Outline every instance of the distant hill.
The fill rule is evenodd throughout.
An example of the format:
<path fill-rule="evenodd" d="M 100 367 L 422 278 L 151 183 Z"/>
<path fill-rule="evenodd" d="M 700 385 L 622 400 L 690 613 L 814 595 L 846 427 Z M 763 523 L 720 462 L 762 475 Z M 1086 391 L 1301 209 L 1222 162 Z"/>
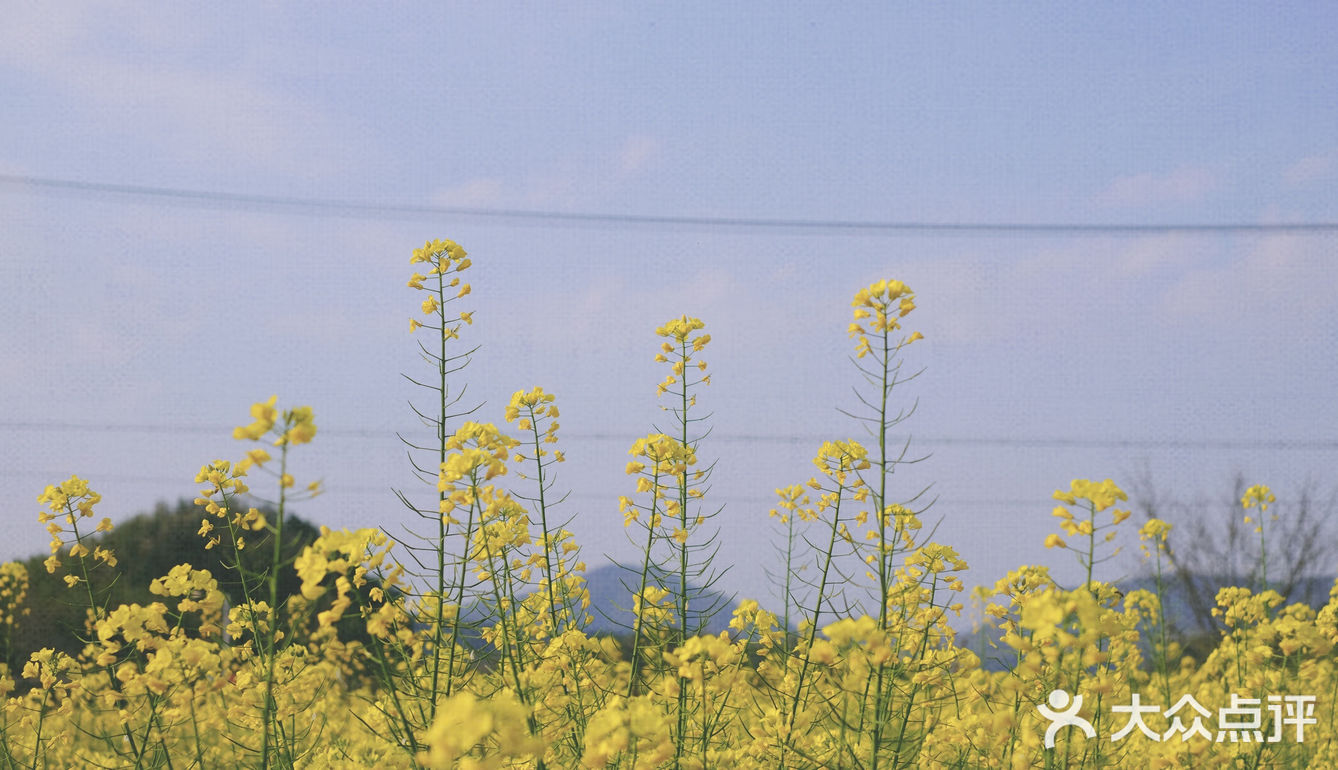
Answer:
<path fill-rule="evenodd" d="M 586 628 L 587 633 L 594 635 L 629 635 L 635 619 L 631 611 L 633 591 L 639 585 L 639 573 L 617 564 L 607 564 L 585 572 L 585 577 L 590 596 L 589 614 L 593 620 Z M 737 603 L 725 594 L 717 591 L 698 592 L 693 597 L 690 609 L 699 606 L 719 608 L 706 625 L 706 632 L 715 635 L 727 629 Z M 489 625 L 490 618 L 485 616 L 482 608 L 476 605 L 461 616 L 467 622 L 484 626 Z M 633 589 L 629 590 L 625 583 Z"/>
<path fill-rule="evenodd" d="M 628 590 L 624 583 L 635 589 L 639 584 L 639 572 L 616 564 L 607 564 L 588 571 L 585 576 L 590 594 L 593 621 L 588 629 L 590 633 L 611 634 L 626 633 L 633 625 L 634 617 L 631 611 L 633 592 Z M 705 591 L 693 596 L 689 611 L 695 607 L 719 607 L 717 611 L 707 624 L 706 631 L 712 635 L 728 629 L 732 614 L 738 602 L 720 591 Z"/>
<path fill-rule="evenodd" d="M 209 550 L 198 531 L 206 513 L 191 501 L 182 499 L 173 506 L 160 502 L 151 513 L 142 513 L 118 524 L 113 531 L 85 541 L 113 550 L 119 562 L 115 568 L 97 567 L 91 576 L 99 603 L 112 607 L 132 603 L 146 604 L 163 599 L 148 592 L 150 582 L 182 562 L 199 569 L 209 569 L 232 605 L 242 602 L 241 586 L 234 572 L 223 565 L 240 558 L 253 570 L 263 569 L 272 555 L 268 533 L 257 533 L 240 555 L 227 542 Z M 27 660 L 30 653 L 47 646 L 73 654 L 83 648 L 84 622 L 88 607 L 85 589 L 71 590 L 62 579 L 76 568 L 77 562 L 68 556 L 68 545 L 62 549 L 64 565 L 49 575 L 43 564 L 47 553 L 24 559 L 31 583 L 24 605 L 28 612 L 19 622 L 17 630 L 4 656 L 12 668 Z M 290 559 L 319 536 L 319 528 L 290 513 L 285 518 L 283 555 Z M 291 566 L 280 573 L 279 596 L 285 598 L 297 592 L 301 584 Z M 274 512 L 265 511 L 272 521 Z"/>

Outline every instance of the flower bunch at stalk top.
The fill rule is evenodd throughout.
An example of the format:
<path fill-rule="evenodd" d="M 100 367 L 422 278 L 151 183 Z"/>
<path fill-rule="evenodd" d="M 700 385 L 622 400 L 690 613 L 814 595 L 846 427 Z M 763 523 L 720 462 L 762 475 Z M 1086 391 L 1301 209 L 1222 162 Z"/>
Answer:
<path fill-rule="evenodd" d="M 293 566 L 301 583 L 300 592 L 308 599 L 314 599 L 322 595 L 326 590 L 322 583 L 326 576 L 331 573 L 342 576 L 353 570 L 353 585 L 361 588 L 368 573 L 381 567 L 394 544 L 379 529 L 365 528 L 354 531 L 343 529 L 336 531 L 322 525 L 320 536 L 297 557 Z"/>
<path fill-rule="evenodd" d="M 867 449 L 855 439 L 834 441 L 824 441 L 812 462 L 825 477 L 837 485 L 833 488 L 827 487 L 816 477 L 810 479 L 807 486 L 821 493 L 817 507 L 818 511 L 832 509 L 838 505 L 847 491 L 852 492 L 854 501 L 864 501 L 870 492 L 858 472 L 871 468 Z M 862 524 L 867 520 L 867 513 L 859 513 L 857 523 Z"/>
<path fill-rule="evenodd" d="M 438 486 L 439 492 L 450 492 L 440 503 L 440 513 L 448 516 L 458 506 L 467 506 L 473 504 L 480 483 L 505 474 L 510 449 L 518 443 L 515 439 L 505 435 L 493 424 L 469 421 L 462 425 L 446 442 L 447 458 L 440 464 Z"/>
<path fill-rule="evenodd" d="M 531 420 L 535 417 L 549 416 L 556 419 L 559 410 L 553 405 L 555 394 L 545 393 L 542 387 L 537 386 L 529 391 L 516 391 L 505 410 L 504 417 L 507 422 L 518 423 L 517 427 L 521 430 L 532 430 Z M 545 431 L 553 436 L 552 440 L 545 443 L 556 443 L 555 434 L 558 426 L 551 423 Z"/>
<path fill-rule="evenodd" d="M 273 435 L 273 446 L 280 447 L 285 454 L 288 447 L 312 442 L 317 432 L 313 411 L 308 405 L 281 410 L 276 406 L 277 396 L 273 395 L 267 401 L 254 403 L 249 410 L 253 421 L 248 425 L 236 427 L 233 432 L 234 439 L 256 441 Z M 271 458 L 265 449 L 256 449 L 248 452 L 245 458 L 238 462 L 232 472 L 235 477 L 243 476 L 253 467 L 262 468 Z M 278 478 L 280 487 L 284 490 L 292 489 L 296 483 L 293 476 L 283 470 L 273 472 Z M 316 480 L 306 485 L 304 494 L 308 500 L 322 493 L 322 481 Z M 217 479 L 199 478 L 197 482 L 208 481 L 212 484 L 217 484 Z M 208 536 L 207 527 L 202 529 L 202 536 Z M 202 470 L 201 475 L 208 475 L 210 471 Z M 288 499 L 294 499 L 290 492 Z"/>
<path fill-rule="evenodd" d="M 179 599 L 176 605 L 177 613 L 198 612 L 202 623 L 200 630 L 202 634 L 217 634 L 221 632 L 222 617 L 226 599 L 212 573 L 206 569 L 195 570 L 188 562 L 173 566 L 167 575 L 151 581 L 149 588 L 151 594 Z"/>
<path fill-rule="evenodd" d="M 1076 479 L 1071 482 L 1070 491 L 1056 490 L 1053 494 L 1054 499 L 1058 500 L 1070 505 L 1076 504 L 1078 500 L 1084 500 L 1089 502 L 1096 512 L 1102 512 L 1114 506 L 1116 502 L 1128 500 L 1127 494 L 1109 478 L 1101 482 L 1095 482 L 1085 479 Z M 1116 524 L 1129 514 L 1125 513 L 1124 516 L 1117 516 Z M 1122 513 L 1116 510 L 1115 514 Z"/>
<path fill-rule="evenodd" d="M 1244 523 L 1256 523 L 1255 533 L 1260 533 L 1262 529 L 1262 515 L 1272 504 L 1276 502 L 1276 498 L 1269 487 L 1265 485 L 1255 485 L 1248 488 L 1242 498 L 1241 503 L 1244 510 L 1248 511 L 1254 508 L 1258 508 L 1260 514 L 1258 520 L 1248 514 L 1244 516 Z"/>
<path fill-rule="evenodd" d="M 465 423 L 446 442 L 447 450 L 453 452 L 441 466 L 439 491 L 445 491 L 448 486 L 478 470 L 484 471 L 483 481 L 507 473 L 505 464 L 508 450 L 517 444 L 516 440 L 501 433 L 493 423 L 479 423 L 471 421 Z"/>
<path fill-rule="evenodd" d="M 257 441 L 272 433 L 276 435 L 274 446 L 296 445 L 310 443 L 317 431 L 312 410 L 308 405 L 281 411 L 276 407 L 277 394 L 264 401 L 253 404 L 250 409 L 250 414 L 253 420 L 249 425 L 236 427 L 233 432 L 234 439 Z M 282 425 L 276 432 L 275 427 L 280 424 Z"/>
<path fill-rule="evenodd" d="M 38 513 L 39 522 L 47 525 L 47 531 L 53 537 L 50 544 L 51 555 L 44 563 L 48 573 L 53 574 L 60 565 L 59 552 L 64 545 L 66 532 L 74 537 L 69 553 L 72 558 L 82 559 L 91 555 L 97 561 L 113 567 L 118 563 L 111 550 L 96 546 L 91 550 L 82 542 L 92 533 L 88 531 L 80 533 L 77 519 L 94 517 L 94 505 L 101 501 L 102 496 L 90 488 L 87 481 L 74 475 L 58 485 L 48 485 L 38 498 L 38 502 L 46 505 L 47 509 Z M 100 532 L 110 532 L 113 527 L 110 518 L 104 518 L 93 530 Z M 81 580 L 74 576 L 65 576 L 65 581 L 71 588 Z"/>
<path fill-rule="evenodd" d="M 1059 547 L 1075 552 L 1081 565 L 1088 569 L 1088 583 L 1092 567 L 1096 562 L 1113 557 L 1119 550 L 1101 559 L 1095 557 L 1096 542 L 1109 543 L 1116 537 L 1116 527 L 1132 514 L 1129 510 L 1112 508 L 1119 501 L 1127 501 L 1127 495 L 1110 478 L 1098 483 L 1086 479 L 1073 479 L 1069 491 L 1057 490 L 1052 494 L 1054 499 L 1065 504 L 1054 507 L 1052 516 L 1060 519 L 1060 527 L 1071 537 L 1087 538 L 1087 547 L 1080 548 L 1069 545 L 1056 533 L 1049 534 L 1045 541 L 1046 548 Z M 1096 515 L 1111 510 L 1109 522 L 1099 522 Z M 1076 516 L 1067 506 L 1078 506 L 1080 515 Z"/>
<path fill-rule="evenodd" d="M 103 499 L 100 494 L 90 489 L 87 481 L 76 476 L 75 475 L 58 485 L 48 485 L 38 498 L 38 502 L 46 504 L 50 510 L 39 515 L 39 520 L 45 523 L 62 514 L 73 515 L 76 511 L 80 517 L 91 517 L 93 507 Z"/>
<path fill-rule="evenodd" d="M 472 557 L 480 562 L 528 545 L 532 542 L 529 530 L 530 524 L 526 509 L 505 491 L 491 486 L 480 490 L 479 499 L 482 512 L 480 526 L 475 530 Z"/>
<path fill-rule="evenodd" d="M 504 413 L 504 420 L 515 425 L 518 430 L 531 432 L 534 436 L 536 443 L 553 444 L 558 442 L 557 433 L 560 425 L 557 421 L 559 410 L 555 403 L 555 395 L 544 391 L 542 387 L 537 386 L 529 391 L 515 391 Z M 541 447 L 536 450 L 539 458 L 530 458 L 517 453 L 516 462 L 541 458 L 548 456 L 549 451 Z M 565 458 L 561 452 L 553 452 L 553 459 L 557 462 L 564 462 Z"/>
<path fill-rule="evenodd" d="M 886 338 L 901 328 L 901 319 L 915 309 L 914 294 L 903 282 L 896 280 L 881 280 L 857 291 L 852 301 L 854 320 L 848 328 L 849 337 L 857 339 L 856 352 L 858 358 L 863 358 L 872 351 L 868 334 Z M 918 330 L 895 346 L 899 347 L 924 338 Z"/>
<path fill-rule="evenodd" d="M 327 592 L 323 583 L 329 574 L 335 574 L 335 596 L 329 609 L 316 614 L 321 628 L 329 627 L 340 620 L 353 603 L 350 593 L 367 585 L 369 572 L 381 568 L 394 544 L 379 529 L 365 528 L 351 532 L 346 529 L 336 532 L 322 526 L 320 537 L 303 551 L 294 564 L 298 576 L 302 581 L 301 594 L 310 601 Z M 383 582 L 378 588 L 377 598 L 384 599 L 387 582 Z M 396 571 L 389 582 L 399 579 Z"/>
<path fill-rule="evenodd" d="M 688 381 L 690 369 L 695 367 L 699 373 L 705 371 L 707 365 L 704 360 L 693 360 L 693 355 L 700 352 L 711 340 L 710 334 L 696 333 L 705 327 L 701 319 L 683 316 L 669 321 L 656 329 L 656 335 L 666 338 L 661 345 L 661 352 L 655 356 L 656 362 L 671 363 L 671 372 L 657 388 L 657 396 L 673 390 L 674 385 L 682 381 L 682 389 L 672 391 L 681 396 L 685 396 L 687 387 L 698 383 L 710 385 L 710 375 L 706 375 L 695 381 Z"/>
<path fill-rule="evenodd" d="M 479 489 L 476 501 L 479 513 L 469 546 L 469 555 L 476 568 L 475 578 L 481 582 L 494 581 L 495 588 L 502 592 L 494 597 L 499 601 L 498 609 L 511 608 L 518 582 L 528 582 L 532 574 L 522 550 L 533 543 L 530 533 L 530 523 L 526 509 L 506 491 L 491 485 Z"/>
<path fill-rule="evenodd" d="M 796 484 L 781 488 L 777 488 L 775 492 L 779 499 L 777 506 L 769 511 L 769 517 L 778 518 L 781 524 L 788 524 L 793 516 L 800 521 L 808 522 L 817 519 L 817 511 L 811 507 L 812 500 L 804 490 L 803 485 Z"/>
<path fill-rule="evenodd" d="M 254 403 L 250 409 L 250 414 L 253 420 L 252 424 L 234 428 L 233 435 L 234 439 L 243 440 L 241 439 L 259 440 L 273 429 L 278 417 L 278 411 L 275 405 L 277 401 L 277 395 L 273 395 L 267 401 Z"/>
<path fill-rule="evenodd" d="M 428 296 L 421 303 L 422 314 L 436 317 L 432 322 L 424 323 L 415 318 L 410 319 L 410 331 L 414 332 L 425 326 L 439 330 L 444 340 L 458 337 L 461 324 L 472 324 L 472 312 L 461 312 L 451 317 L 446 315 L 445 304 L 471 294 L 471 284 L 462 284 L 459 274 L 472 265 L 465 251 L 457 242 L 437 239 L 425 242 L 424 246 L 414 250 L 410 262 L 415 265 L 426 264 L 426 273 L 413 272 L 407 284 L 410 288 L 426 292 Z"/>
<path fill-rule="evenodd" d="M 457 243 L 448 239 L 434 239 L 425 242 L 424 247 L 418 248 L 413 251 L 410 264 L 425 263 L 431 264 L 428 270 L 429 275 L 437 274 L 442 275 L 466 269 L 470 266 L 466 251 Z"/>
<path fill-rule="evenodd" d="M 1270 505 L 1276 502 L 1276 498 L 1267 485 L 1255 485 L 1248 488 L 1242 498 L 1241 503 L 1246 512 L 1244 519 L 1245 524 L 1255 524 L 1254 531 L 1260 537 L 1260 557 L 1258 569 L 1262 586 L 1266 589 L 1268 584 L 1267 578 L 1268 570 L 1267 545 L 1264 532 L 1264 516 Z M 1249 512 L 1254 508 L 1258 508 L 1258 516 L 1251 516 Z M 1278 516 L 1274 514 L 1271 518 L 1276 521 Z"/>
<path fill-rule="evenodd" d="M 270 459 L 268 453 L 263 449 L 250 450 L 245 458 L 235 464 L 221 458 L 201 467 L 195 478 L 196 484 L 207 484 L 193 501 L 196 505 L 204 508 L 207 513 L 223 521 L 234 547 L 241 551 L 245 546 L 245 532 L 265 530 L 269 525 L 264 515 L 254 506 L 245 511 L 234 510 L 234 499 L 249 492 L 249 488 L 243 480 L 250 468 L 261 466 Z M 204 518 L 197 534 L 206 539 L 205 549 L 210 550 L 222 542 L 221 535 L 215 534 L 216 526 L 209 518 Z M 283 473 L 280 478 L 282 484 L 285 479 L 291 480 L 291 476 Z M 319 486 L 317 481 L 309 489 Z"/>
<path fill-rule="evenodd" d="M 660 514 L 678 515 L 679 501 L 672 498 L 677 489 L 670 486 L 671 480 L 685 473 L 688 468 L 696 464 L 697 458 L 693 447 L 663 433 L 655 433 L 636 440 L 629 452 L 635 459 L 628 462 L 625 471 L 628 475 L 638 475 L 637 493 L 651 492 L 655 497 L 650 508 L 654 513 L 650 527 L 658 526 Z M 628 526 L 639 517 L 638 508 L 630 497 L 624 496 L 620 498 L 620 509 L 624 516 L 624 525 Z"/>
<path fill-rule="evenodd" d="M 1149 518 L 1139 530 L 1140 548 L 1144 558 L 1150 558 L 1154 550 L 1159 553 L 1166 551 L 1169 533 L 1173 528 L 1171 524 L 1157 518 Z"/>
<path fill-rule="evenodd" d="M 920 574 L 931 574 L 956 573 L 965 572 L 969 567 L 951 546 L 931 542 L 913 551 L 906 559 L 906 568 L 910 570 L 918 570 Z M 959 592 L 965 589 L 961 580 L 957 575 L 950 575 L 946 584 L 950 590 Z"/>
<path fill-rule="evenodd" d="M 857 476 L 858 471 L 870 468 L 867 449 L 855 439 L 840 441 L 824 441 L 812 462 L 823 473 L 834 480 L 840 485 L 858 489 L 865 485 Z M 857 477 L 850 483 L 850 477 L 853 473 Z"/>
<path fill-rule="evenodd" d="M 633 614 L 647 626 L 654 628 L 666 627 L 671 621 L 673 616 L 672 598 L 667 590 L 658 586 L 648 585 L 640 592 L 633 596 Z"/>
<path fill-rule="evenodd" d="M 629 451 L 630 455 L 649 461 L 655 474 L 665 476 L 678 475 L 684 472 L 686 468 L 695 464 L 697 460 L 694 448 L 662 433 L 655 433 L 636 440 Z M 645 469 L 646 464 L 639 461 L 631 461 L 627 467 L 627 474 L 637 473 Z"/>

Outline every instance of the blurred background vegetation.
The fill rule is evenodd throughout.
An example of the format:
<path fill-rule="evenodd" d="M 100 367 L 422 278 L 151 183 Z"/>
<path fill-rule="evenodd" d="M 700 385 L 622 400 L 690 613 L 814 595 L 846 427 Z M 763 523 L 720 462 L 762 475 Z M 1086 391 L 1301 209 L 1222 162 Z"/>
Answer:
<path fill-rule="evenodd" d="M 85 541 L 91 549 L 93 543 L 112 550 L 118 562 L 114 568 L 98 567 L 90 572 L 94 596 L 102 607 L 111 608 L 130 603 L 146 604 L 166 599 L 149 593 L 150 582 L 167 574 L 176 565 L 186 563 L 197 569 L 208 570 L 218 582 L 230 607 L 242 602 L 241 583 L 236 571 L 223 565 L 237 563 L 237 559 L 252 572 L 259 572 L 269 564 L 272 554 L 271 534 L 259 531 L 240 553 L 226 541 L 206 551 L 206 539 L 198 534 L 203 519 L 210 518 L 198 505 L 183 499 L 172 505 L 160 501 L 152 512 L 140 514 L 117 525 L 113 531 Z M 17 623 L 2 660 L 14 671 L 20 670 L 32 652 L 47 647 L 74 655 L 81 651 L 88 636 L 84 624 L 90 609 L 84 587 L 68 588 L 62 577 L 77 573 L 77 560 L 70 559 L 67 546 L 61 550 L 63 565 L 50 574 L 43 563 L 49 554 L 37 554 L 23 561 L 30 579 L 26 600 L 16 611 Z M 286 565 L 321 534 L 318 527 L 290 513 L 285 516 L 282 554 Z M 281 571 L 279 582 L 279 600 L 299 593 L 300 582 L 291 566 Z M 275 521 L 275 511 L 261 508 L 268 521 Z"/>

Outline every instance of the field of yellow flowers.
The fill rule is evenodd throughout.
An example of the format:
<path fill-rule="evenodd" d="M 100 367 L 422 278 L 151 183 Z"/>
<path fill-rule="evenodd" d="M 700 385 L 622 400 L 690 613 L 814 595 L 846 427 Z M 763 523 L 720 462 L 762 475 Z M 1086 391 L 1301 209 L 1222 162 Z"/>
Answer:
<path fill-rule="evenodd" d="M 814 477 L 779 491 L 773 516 L 784 554 L 784 596 L 770 610 L 749 599 L 731 608 L 713 605 L 714 512 L 706 493 L 713 466 L 698 459 L 707 427 L 696 397 L 709 383 L 704 323 L 686 315 L 659 326 L 662 400 L 672 431 L 634 439 L 620 505 L 626 530 L 640 549 L 639 571 L 629 571 L 634 620 L 621 639 L 585 633 L 592 616 L 578 544 L 554 515 L 554 464 L 561 463 L 557 398 L 540 387 L 513 394 L 502 426 L 463 420 L 457 381 L 471 354 L 459 336 L 474 320 L 467 309 L 469 257 L 454 241 L 432 241 L 413 252 L 410 284 L 424 299 L 410 326 L 431 369 L 411 378 L 428 397 L 414 408 L 434 430 L 434 440 L 411 448 L 415 466 L 434 489 L 427 504 L 400 495 L 422 522 L 412 538 L 376 530 L 329 531 L 293 560 L 279 551 L 286 510 L 321 490 L 290 475 L 289 456 L 318 435 L 312 409 L 261 401 L 234 435 L 248 447 L 237 459 L 208 462 L 199 472 L 200 536 L 211 546 L 274 548 L 266 569 L 234 568 L 245 601 L 228 606 L 217 576 L 183 563 L 151 583 L 156 602 L 108 607 L 92 577 L 116 574 L 117 555 L 99 545 L 98 494 L 78 476 L 45 488 L 39 518 L 53 536 L 47 566 L 88 609 L 80 656 L 41 650 L 16 672 L 0 666 L 0 751 L 5 767 L 311 768 L 814 768 L 1338 767 L 1333 705 L 1338 689 L 1333 650 L 1338 634 L 1338 589 L 1323 609 L 1284 605 L 1278 593 L 1224 587 L 1217 597 L 1224 630 L 1217 648 L 1199 664 L 1168 642 L 1157 591 L 1122 591 L 1093 574 L 1118 539 L 1137 537 L 1159 577 L 1168 525 L 1153 519 L 1134 531 L 1116 483 L 1077 480 L 1055 493 L 1058 528 L 1045 545 L 1070 552 L 1086 570 L 1083 584 L 1063 589 L 1042 566 L 1022 566 L 979 596 L 1011 667 L 996 672 L 958 643 L 949 621 L 960 612 L 966 566 L 950 546 L 927 540 L 916 511 L 896 501 L 889 482 L 903 454 L 889 440 L 903 350 L 923 337 L 904 328 L 916 296 L 899 280 L 880 281 L 855 293 L 849 329 L 871 441 L 833 440 L 817 448 Z M 29 578 L 21 564 L 0 565 L 0 644 L 13 632 Z M 1251 487 L 1241 505 L 1262 526 L 1273 497 L 1266 487 Z M 273 508 L 252 507 L 251 476 L 262 477 Z M 302 591 L 283 601 L 277 576 L 295 569 Z M 712 636 L 704 630 L 716 612 L 728 613 L 730 630 Z"/>

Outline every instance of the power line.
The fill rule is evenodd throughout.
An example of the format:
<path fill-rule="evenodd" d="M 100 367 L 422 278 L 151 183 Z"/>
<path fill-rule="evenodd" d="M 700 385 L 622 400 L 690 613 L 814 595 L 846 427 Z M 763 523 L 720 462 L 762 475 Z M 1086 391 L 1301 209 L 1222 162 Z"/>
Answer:
<path fill-rule="evenodd" d="M 1338 440 L 1306 439 L 1268 439 L 1256 440 L 1119 438 L 1103 439 L 1058 437 L 918 436 L 910 436 L 913 444 L 979 446 L 1014 448 L 1132 449 L 1269 450 L 1338 451 Z M 141 423 L 89 423 L 30 421 L 0 421 L 0 430 L 107 433 L 186 434 L 230 436 L 233 428 L 214 425 L 180 425 Z M 840 434 L 743 434 L 713 433 L 707 440 L 725 443 L 814 444 L 837 437 L 848 437 L 851 431 Z M 397 441 L 394 428 L 322 428 L 318 435 L 333 439 L 367 439 L 387 441 Z M 592 432 L 588 433 L 563 431 L 561 438 L 577 441 L 633 441 L 635 433 Z M 905 441 L 907 435 L 892 438 Z"/>
<path fill-rule="evenodd" d="M 970 498 L 938 497 L 928 510 L 933 513 L 949 510 L 955 507 L 1035 508 L 1048 512 L 1056 505 L 1050 494 L 1039 494 L 1028 498 Z M 153 475 L 132 475 L 94 472 L 81 472 L 79 477 L 91 480 L 96 488 L 98 478 L 113 479 L 117 482 L 135 485 L 159 484 L 171 487 L 195 489 L 200 486 L 188 478 Z M 388 482 L 383 485 L 336 483 L 323 484 L 323 497 L 345 494 L 391 494 L 396 487 L 409 494 L 421 489 L 436 491 L 432 486 L 419 487 L 400 485 Z M 771 507 L 776 507 L 778 499 L 775 495 L 737 494 L 722 493 L 711 495 L 708 499 L 717 503 Z M 564 496 L 562 509 L 574 509 L 573 503 L 580 501 L 595 503 L 611 508 L 618 506 L 621 491 L 611 494 L 599 494 L 572 492 Z M 1224 506 L 1235 508 L 1240 504 L 1237 500 L 1199 495 L 1197 496 L 1163 501 L 1169 506 L 1199 507 Z M 26 478 L 59 479 L 67 475 L 70 471 L 26 471 L 0 470 L 0 478 Z M 1279 498 L 1276 502 L 1281 505 L 1297 505 L 1301 500 L 1294 498 Z"/>
<path fill-rule="evenodd" d="M 430 205 L 254 194 L 74 180 L 22 175 L 0 174 L 0 184 L 41 190 L 168 199 L 210 208 L 248 207 L 289 209 L 297 213 L 316 213 L 357 218 L 381 216 L 448 216 L 574 224 L 596 224 L 620 226 L 697 227 L 728 229 L 764 229 L 803 232 L 831 232 L 857 234 L 935 234 L 958 235 L 1009 234 L 1055 235 L 1174 235 L 1271 234 L 1308 235 L 1338 233 L 1338 222 L 1260 223 L 1078 223 L 1042 222 L 958 222 L 720 217 L 630 214 Z"/>

